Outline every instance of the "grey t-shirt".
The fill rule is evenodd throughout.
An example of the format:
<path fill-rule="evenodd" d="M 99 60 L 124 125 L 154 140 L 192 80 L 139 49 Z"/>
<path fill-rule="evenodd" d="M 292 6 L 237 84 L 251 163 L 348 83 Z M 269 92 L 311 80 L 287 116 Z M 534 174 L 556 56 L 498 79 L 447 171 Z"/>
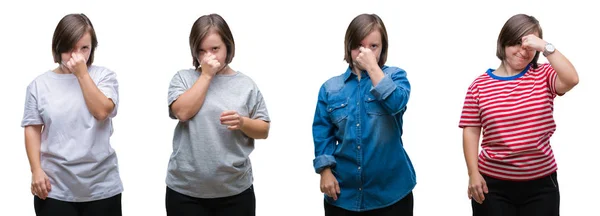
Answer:
<path fill-rule="evenodd" d="M 76 202 L 85 202 L 109 198 L 122 192 L 123 188 L 119 173 L 117 156 L 109 141 L 113 131 L 111 119 L 116 116 L 119 102 L 116 74 L 107 68 L 92 65 L 88 70 L 90 76 L 101 92 L 115 103 L 115 108 L 106 120 L 99 121 L 90 113 L 85 102 L 78 80 L 73 74 L 59 74 L 49 71 L 39 76 L 28 85 L 27 89 L 22 127 L 30 125 L 43 125 L 40 153 L 41 167 L 50 180 L 51 188 L 48 197 L 63 201 Z"/>
<path fill-rule="evenodd" d="M 269 122 L 268 112 L 261 93 L 252 79 L 240 72 L 230 75 L 217 75 L 212 79 L 203 104 L 198 113 L 186 122 L 179 122 L 175 128 L 173 140 L 173 149 L 168 166 L 168 171 L 166 181 L 167 186 L 173 190 L 186 195 L 199 198 L 214 198 L 232 196 L 240 193 L 249 188 L 253 182 L 252 169 L 249 154 L 254 150 L 254 139 L 248 137 L 240 130 L 230 130 L 224 125 L 220 125 L 220 116 L 222 112 L 229 110 L 237 111 L 240 115 Z M 200 73 L 192 69 L 182 70 L 175 74 L 170 83 L 168 94 L 169 116 L 176 119 L 170 108 L 171 104 L 175 101 L 198 80 Z"/>

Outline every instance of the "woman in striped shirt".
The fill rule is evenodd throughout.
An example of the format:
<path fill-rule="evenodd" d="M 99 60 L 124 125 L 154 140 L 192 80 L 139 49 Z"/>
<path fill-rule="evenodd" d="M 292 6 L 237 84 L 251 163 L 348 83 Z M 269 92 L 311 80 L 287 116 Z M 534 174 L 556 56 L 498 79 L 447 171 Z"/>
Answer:
<path fill-rule="evenodd" d="M 555 97 L 563 95 L 578 83 L 578 75 L 572 63 L 550 44 L 542 39 L 542 30 L 538 22 L 534 17 L 523 14 L 519 14 L 512 17 L 506 22 L 499 35 L 496 55 L 502 62 L 497 69 L 490 69 L 475 79 L 468 89 L 459 125 L 463 130 L 463 142 L 464 154 L 468 169 L 469 179 L 468 195 L 472 202 L 473 215 L 541 215 L 546 216 L 559 215 L 559 191 L 556 172 L 557 167 L 549 141 L 556 128 L 553 116 L 553 101 Z M 540 52 L 548 59 L 549 63 L 541 64 L 537 63 Z M 482 151 L 478 153 L 479 134 L 483 134 Z"/>

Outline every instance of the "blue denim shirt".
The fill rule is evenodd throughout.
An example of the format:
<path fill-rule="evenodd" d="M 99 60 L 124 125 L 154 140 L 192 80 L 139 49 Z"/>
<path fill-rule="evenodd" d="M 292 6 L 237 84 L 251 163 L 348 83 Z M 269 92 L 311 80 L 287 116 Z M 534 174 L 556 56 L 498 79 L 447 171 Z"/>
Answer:
<path fill-rule="evenodd" d="M 331 204 L 352 211 L 366 211 L 386 207 L 395 203 L 403 198 L 412 191 L 416 184 L 416 175 L 410 159 L 403 147 L 402 136 L 403 115 L 406 110 L 410 92 L 410 85 L 404 70 L 396 67 L 383 66 L 384 78 L 374 87 L 366 71 L 362 72 L 360 82 L 355 74 L 348 68 L 344 74 L 331 78 L 323 84 L 319 92 L 313 125 L 313 136 L 315 148 L 315 157 L 313 164 L 316 172 L 320 173 L 325 167 L 330 167 L 340 186 L 340 193 L 336 202 L 325 194 L 325 200 Z"/>

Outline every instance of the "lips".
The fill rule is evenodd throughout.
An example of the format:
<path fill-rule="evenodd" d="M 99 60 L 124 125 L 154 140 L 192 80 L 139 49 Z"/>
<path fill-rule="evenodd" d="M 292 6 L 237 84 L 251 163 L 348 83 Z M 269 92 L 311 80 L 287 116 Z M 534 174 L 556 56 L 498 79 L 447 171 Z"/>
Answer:
<path fill-rule="evenodd" d="M 522 60 L 526 60 L 528 59 L 524 57 L 519 55 L 515 55 L 516 57 Z"/>

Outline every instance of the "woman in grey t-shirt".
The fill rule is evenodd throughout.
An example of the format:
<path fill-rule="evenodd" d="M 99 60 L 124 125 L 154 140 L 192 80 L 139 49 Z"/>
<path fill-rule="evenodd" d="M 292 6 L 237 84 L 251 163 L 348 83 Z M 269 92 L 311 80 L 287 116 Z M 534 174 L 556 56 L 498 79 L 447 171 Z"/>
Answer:
<path fill-rule="evenodd" d="M 31 191 L 34 196 L 34 207 L 37 215 L 53 215 L 70 216 L 101 215 L 114 216 L 121 215 L 121 194 L 123 190 L 118 168 L 117 156 L 110 144 L 110 137 L 113 131 L 111 119 L 116 116 L 118 105 L 118 84 L 115 73 L 106 68 L 92 65 L 97 41 L 94 29 L 89 19 L 84 14 L 69 14 L 61 19 L 55 30 L 52 45 L 54 60 L 59 66 L 36 77 L 27 87 L 23 118 L 21 124 L 24 128 L 26 149 L 32 173 Z"/>
<path fill-rule="evenodd" d="M 169 117 L 179 120 L 174 132 L 173 151 L 169 161 L 167 174 L 166 209 L 168 215 L 255 215 L 255 198 L 253 188 L 252 168 L 249 155 L 254 148 L 254 139 L 267 139 L 270 123 L 266 106 L 260 91 L 251 78 L 228 67 L 235 54 L 235 46 L 232 34 L 225 20 L 217 14 L 202 16 L 193 24 L 189 41 L 195 69 L 180 70 L 172 77 L 168 93 Z"/>

